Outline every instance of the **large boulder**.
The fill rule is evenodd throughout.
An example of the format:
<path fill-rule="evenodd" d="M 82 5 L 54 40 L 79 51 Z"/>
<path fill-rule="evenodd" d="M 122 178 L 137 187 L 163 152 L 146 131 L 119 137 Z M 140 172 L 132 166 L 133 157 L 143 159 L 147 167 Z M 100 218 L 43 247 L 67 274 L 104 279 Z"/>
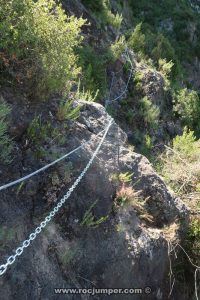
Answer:
<path fill-rule="evenodd" d="M 181 201 L 172 195 L 163 181 L 156 173 L 147 159 L 128 147 L 126 135 L 114 121 L 101 148 L 90 168 L 63 208 L 36 240 L 32 243 L 0 279 L 2 300 L 17 299 L 63 299 L 63 295 L 54 294 L 54 288 L 70 287 L 83 288 L 143 288 L 143 294 L 134 295 L 134 299 L 166 299 L 169 292 L 169 281 L 168 236 L 165 229 L 172 227 L 176 224 L 176 229 L 171 236 L 171 240 L 181 236 L 183 228 L 178 225 L 180 219 L 187 221 L 187 210 Z M 53 153 L 67 152 L 79 145 L 84 141 L 92 139 L 91 143 L 72 155 L 66 160 L 36 177 L 24 183 L 23 187 L 14 187 L 1 192 L 1 201 L 0 220 L 4 230 L 13 230 L 13 239 L 5 239 L 0 249 L 2 263 L 39 223 L 56 202 L 68 189 L 86 165 L 102 136 L 96 136 L 104 128 L 108 121 L 108 116 L 103 106 L 99 104 L 80 101 L 81 109 L 81 116 L 66 134 L 66 140 L 65 149 L 60 149 L 59 144 L 51 149 Z M 114 208 L 116 189 L 120 187 L 111 180 L 111 175 L 118 172 L 128 172 L 133 173 L 131 186 L 136 192 L 140 190 L 140 199 L 145 199 L 144 210 L 147 217 L 141 215 L 136 206 L 127 203 L 121 207 Z M 95 220 L 107 216 L 101 224 L 93 228 L 86 223 L 81 225 L 85 214 L 93 204 L 95 204 L 91 212 Z M 91 299 L 85 295 L 67 295 L 67 299 Z M 132 295 L 126 296 L 122 295 L 111 295 L 110 299 L 133 299 Z M 32 166 L 32 158 L 29 153 L 22 165 L 27 168 L 29 161 Z M 8 169 L 5 177 L 8 182 L 13 171 Z M 107 295 L 96 295 L 94 299 L 107 299 Z M 147 296 L 149 290 L 144 287 L 150 287 L 151 291 Z M 66 180 L 65 171 L 69 173 Z M 70 162 L 71 167 L 69 172 L 68 166 Z M 17 163 L 19 169 L 22 164 Z"/>

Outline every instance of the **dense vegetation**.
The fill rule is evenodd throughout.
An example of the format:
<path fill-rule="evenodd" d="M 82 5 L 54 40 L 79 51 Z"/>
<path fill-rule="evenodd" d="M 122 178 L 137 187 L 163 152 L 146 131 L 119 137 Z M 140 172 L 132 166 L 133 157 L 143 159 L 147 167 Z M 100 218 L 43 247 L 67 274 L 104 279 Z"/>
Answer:
<path fill-rule="evenodd" d="M 87 23 L 88 28 L 93 26 L 86 20 L 66 15 L 60 4 L 53 0 L 48 1 L 42 0 L 0 0 L 0 76 L 1 86 L 13 86 L 26 97 L 27 101 L 51 99 L 52 95 L 58 94 L 60 99 L 55 116 L 60 125 L 67 120 L 74 120 L 79 117 L 80 109 L 73 106 L 73 100 L 100 101 L 105 100 L 108 93 L 109 80 L 108 71 L 121 56 L 127 45 L 134 54 L 134 59 L 145 68 L 135 67 L 133 76 L 127 95 L 120 103 L 120 111 L 110 111 L 118 120 L 125 127 L 134 132 L 133 143 L 137 150 L 149 158 L 163 177 L 168 185 L 180 196 L 200 192 L 200 139 L 200 100 L 199 95 L 188 75 L 188 65 L 193 63 L 194 58 L 200 59 L 200 20 L 199 15 L 191 6 L 189 1 L 181 0 L 149 1 L 145 0 L 115 1 L 115 6 L 110 0 L 81 0 L 95 20 L 95 29 L 104 34 L 108 38 L 99 45 L 95 39 L 90 43 L 84 41 L 81 29 Z M 33 119 L 26 131 L 26 136 L 38 159 L 46 157 L 47 153 L 43 144 L 49 138 L 56 141 L 59 130 L 37 115 Z M 9 162 L 14 143 L 8 134 L 8 118 L 12 108 L 1 99 L 0 104 L 0 162 Z M 155 80 L 163 82 L 162 107 L 153 102 L 151 98 L 147 96 L 144 90 L 145 81 L 149 73 Z M 199 217 L 193 217 L 189 231 L 189 245 L 195 261 L 199 260 L 200 242 L 200 226 Z M 180 128 L 180 134 L 172 137 L 167 134 L 159 140 L 158 136 L 159 130 L 168 119 Z M 89 209 L 82 223 L 84 225 L 96 225 Z M 130 67 L 126 62 L 123 66 L 125 81 Z M 123 195 L 118 195 L 118 205 L 123 203 L 124 199 Z M 156 146 L 160 143 L 166 146 L 157 152 Z M 126 21 L 127 9 L 130 17 Z M 195 208 L 199 209 L 198 200 Z"/>
<path fill-rule="evenodd" d="M 22 1 L 16 0 L 10 1 L 1 1 L 0 20 L 0 32 L 1 38 L 0 43 L 1 55 L 0 68 L 8 77 L 24 86 L 28 94 L 36 96 L 40 98 L 45 97 L 51 92 L 59 91 L 64 88 L 68 88 L 73 79 L 75 79 L 80 71 L 77 65 L 77 58 L 74 52 L 74 48 L 78 46 L 82 39 L 80 32 L 80 27 L 84 24 L 84 20 L 66 16 L 60 5 L 58 6 L 54 0 L 48 1 L 40 0 L 36 2 L 31 0 L 26 0 Z"/>

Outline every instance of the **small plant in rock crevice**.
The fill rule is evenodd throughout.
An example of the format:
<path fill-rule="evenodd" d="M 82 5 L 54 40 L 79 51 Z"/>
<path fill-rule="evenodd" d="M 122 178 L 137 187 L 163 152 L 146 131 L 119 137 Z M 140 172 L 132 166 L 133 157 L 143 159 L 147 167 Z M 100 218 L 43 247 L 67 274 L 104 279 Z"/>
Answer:
<path fill-rule="evenodd" d="M 93 207 L 97 204 L 98 200 L 96 200 L 96 202 L 95 200 L 89 208 L 88 208 L 84 214 L 83 218 L 80 224 L 81 226 L 85 226 L 91 228 L 95 228 L 97 227 L 108 219 L 109 215 L 101 217 L 98 219 L 93 215 L 92 211 Z"/>
<path fill-rule="evenodd" d="M 73 104 L 73 100 L 69 100 L 67 101 L 63 100 L 60 105 L 59 107 L 56 115 L 58 120 L 60 121 L 69 120 L 73 120 L 73 121 L 80 117 L 80 107 L 79 105 L 75 106 Z"/>

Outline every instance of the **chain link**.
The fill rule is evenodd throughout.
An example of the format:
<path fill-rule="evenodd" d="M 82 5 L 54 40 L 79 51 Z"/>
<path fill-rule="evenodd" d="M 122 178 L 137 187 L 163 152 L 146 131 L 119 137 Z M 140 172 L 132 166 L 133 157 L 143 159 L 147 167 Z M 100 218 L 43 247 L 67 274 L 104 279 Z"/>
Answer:
<path fill-rule="evenodd" d="M 100 142 L 86 166 L 79 176 L 75 181 L 68 191 L 53 209 L 53 210 L 49 212 L 48 216 L 41 222 L 39 226 L 35 228 L 34 232 L 30 234 L 28 239 L 23 241 L 22 246 L 17 248 L 14 255 L 9 256 L 5 264 L 0 265 L 0 277 L 7 271 L 8 266 L 12 265 L 16 260 L 17 257 L 23 255 L 24 249 L 30 246 L 32 241 L 34 241 L 36 238 L 52 219 L 57 213 L 65 203 L 68 198 L 69 198 L 71 194 L 82 179 L 89 168 L 93 162 L 93 161 L 98 153 L 100 148 L 102 145 L 109 130 L 109 129 L 113 122 L 113 119 L 109 116 L 108 120 L 109 122 L 106 128 L 101 132 L 98 135 L 103 132 L 105 132 Z M 22 178 L 10 183 L 0 187 L 0 190 L 4 189 L 18 183 L 31 177 L 48 168 L 66 157 L 81 148 L 86 144 L 90 142 L 90 139 L 89 141 L 80 146 L 69 153 L 60 158 L 53 162 L 34 172 Z M 124 91 L 119 96 L 114 99 L 106 101 L 106 109 L 108 104 L 117 100 L 121 98 L 126 92 L 132 75 L 133 67 L 131 60 L 128 53 L 128 50 L 126 49 L 127 54 L 131 67 L 130 74 Z M 113 85 L 114 75 L 113 76 L 111 86 Z M 110 98 L 110 94 L 109 97 Z"/>
<path fill-rule="evenodd" d="M 92 138 L 85 142 L 84 142 L 79 146 L 73 150 L 59 158 L 52 162 L 33 172 L 23 177 L 8 183 L 1 186 L 0 187 L 0 191 L 8 188 L 15 185 L 20 183 L 46 170 L 52 166 L 58 163 L 66 158 L 72 154 L 76 152 L 81 149 L 92 141 Z M 105 129 L 104 129 L 95 136 L 95 138 L 99 136 L 99 135 L 105 131 Z"/>
<path fill-rule="evenodd" d="M 13 264 L 16 260 L 17 257 L 22 255 L 24 251 L 24 249 L 30 246 L 32 241 L 34 241 L 36 238 L 52 219 L 65 203 L 68 198 L 69 198 L 71 194 L 82 179 L 89 168 L 93 162 L 93 161 L 98 153 L 100 148 L 102 145 L 109 130 L 109 129 L 113 122 L 113 118 L 109 117 L 109 122 L 106 128 L 103 136 L 99 144 L 93 154 L 88 163 L 77 179 L 75 181 L 68 191 L 60 200 L 53 210 L 49 212 L 48 216 L 42 221 L 38 227 L 36 227 L 34 231 L 30 234 L 28 239 L 23 241 L 22 246 L 17 248 L 14 255 L 9 256 L 5 264 L 0 265 L 0 276 L 4 274 L 7 270 L 8 266 Z"/>

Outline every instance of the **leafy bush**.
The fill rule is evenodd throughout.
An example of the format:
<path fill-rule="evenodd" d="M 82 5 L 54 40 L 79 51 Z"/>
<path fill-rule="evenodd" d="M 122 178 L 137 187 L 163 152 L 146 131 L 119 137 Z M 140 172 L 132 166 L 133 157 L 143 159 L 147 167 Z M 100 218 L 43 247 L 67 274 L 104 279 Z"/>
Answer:
<path fill-rule="evenodd" d="M 100 21 L 105 25 L 110 25 L 118 31 L 120 30 L 122 19 L 123 21 L 122 15 L 118 15 L 120 14 L 118 13 L 115 15 L 112 13 L 111 8 L 110 0 L 83 0 L 83 4 L 85 5 L 92 10 Z"/>
<path fill-rule="evenodd" d="M 144 53 L 145 45 L 145 34 L 143 34 L 142 29 L 142 23 L 138 23 L 140 24 L 137 24 L 128 41 L 128 43 L 129 47 L 135 51 L 135 52 L 140 53 Z"/>
<path fill-rule="evenodd" d="M 166 59 L 159 59 L 158 63 L 159 67 L 159 71 L 163 74 L 166 79 L 168 79 L 170 76 L 170 74 L 172 70 L 172 68 L 174 64 L 172 61 L 167 62 Z"/>
<path fill-rule="evenodd" d="M 197 129 L 199 123 L 200 113 L 200 100 L 196 91 L 191 90 L 191 91 L 185 88 L 180 90 L 175 94 L 174 99 L 174 105 L 173 109 L 175 113 L 181 120 L 183 124 L 184 125 L 189 127 L 192 129 Z"/>
<path fill-rule="evenodd" d="M 193 131 L 187 130 L 187 128 L 184 128 L 183 134 L 180 136 L 176 136 L 173 140 L 173 150 L 179 153 L 182 158 L 186 158 L 189 161 L 196 161 L 199 157 L 200 153 L 199 144 L 200 146 L 200 142 L 198 139 L 197 141 Z"/>
<path fill-rule="evenodd" d="M 143 72 L 139 70 L 137 70 L 136 72 L 135 70 L 134 77 L 134 81 L 136 85 L 136 88 L 138 91 L 141 90 L 142 86 L 142 81 L 144 77 L 144 72 Z"/>
<path fill-rule="evenodd" d="M 145 156 L 149 158 L 151 157 L 151 151 L 153 147 L 153 140 L 150 135 L 146 134 L 143 137 L 141 145 L 139 148 L 141 153 Z"/>
<path fill-rule="evenodd" d="M 198 217 L 193 217 L 190 223 L 190 224 L 188 232 L 187 248 L 189 248 L 190 254 L 192 257 L 194 263 L 198 264 L 200 260 L 200 218 Z"/>
<path fill-rule="evenodd" d="M 51 126 L 50 123 L 43 124 L 41 117 L 42 116 L 36 116 L 32 121 L 29 126 L 27 130 L 27 135 L 30 142 L 30 144 L 32 144 L 35 150 L 36 157 L 42 158 L 41 157 L 45 156 L 46 152 L 44 147 L 45 141 L 50 134 L 51 130 Z"/>
<path fill-rule="evenodd" d="M 96 93 L 98 89 L 99 91 L 99 96 L 104 94 L 106 89 L 106 66 L 107 58 L 105 54 L 106 53 L 101 54 L 96 52 L 91 46 L 86 45 L 79 49 L 78 54 L 79 52 L 79 62 L 82 68 L 81 80 L 80 90 L 84 89 L 88 91 L 93 95 L 97 94 Z"/>
<path fill-rule="evenodd" d="M 76 77 L 80 70 L 77 66 L 77 58 L 73 51 L 80 43 L 82 39 L 80 33 L 81 27 L 85 22 L 82 18 L 78 19 L 73 16 L 70 17 L 66 16 L 61 6 L 56 4 L 54 0 L 47 1 L 43 0 L 34 1 L 32 0 L 17 0 L 7 1 L 3 0 L 1 3 L 0 18 L 0 32 L 1 38 L 0 42 L 1 54 L 1 66 L 8 76 L 12 76 L 16 81 L 32 90 L 32 94 L 38 92 L 39 96 L 42 92 L 49 93 L 53 91 L 60 91 L 67 84 Z"/>
<path fill-rule="evenodd" d="M 117 13 L 116 15 L 112 14 L 111 10 L 110 12 L 109 10 L 108 18 L 108 22 L 115 28 L 118 33 L 121 27 L 121 24 L 123 20 L 122 15 L 121 15 Z"/>
<path fill-rule="evenodd" d="M 183 134 L 173 139 L 172 148 L 167 148 L 166 152 L 161 155 L 162 166 L 161 171 L 162 176 L 164 177 L 167 183 L 171 185 L 175 192 L 180 193 L 186 193 L 195 191 L 197 189 L 200 178 L 200 140 L 196 140 L 195 136 L 193 131 L 187 130 L 185 127 Z"/>
<path fill-rule="evenodd" d="M 6 120 L 7 117 L 10 112 L 10 109 L 8 105 L 6 105 L 2 100 L 0 103 L 0 158 L 1 162 L 7 162 L 7 163 L 11 161 L 10 155 L 13 149 L 13 143 L 11 139 L 7 134 L 8 124 Z"/>
<path fill-rule="evenodd" d="M 142 117 L 146 125 L 150 125 L 152 127 L 156 127 L 158 123 L 160 111 L 158 107 L 155 105 L 145 96 L 145 97 L 140 100 L 139 103 L 140 106 L 139 111 L 140 116 Z"/>
<path fill-rule="evenodd" d="M 156 46 L 152 51 L 152 57 L 153 57 L 155 61 L 159 61 L 160 58 L 165 59 L 168 61 L 174 61 L 175 55 L 175 51 L 174 49 L 167 38 L 161 33 L 157 36 L 156 45 Z"/>
<path fill-rule="evenodd" d="M 125 38 L 126 37 L 122 36 L 120 38 L 116 40 L 113 44 L 111 44 L 109 51 L 109 59 L 112 61 L 110 62 L 114 62 L 121 56 L 125 49 Z"/>

